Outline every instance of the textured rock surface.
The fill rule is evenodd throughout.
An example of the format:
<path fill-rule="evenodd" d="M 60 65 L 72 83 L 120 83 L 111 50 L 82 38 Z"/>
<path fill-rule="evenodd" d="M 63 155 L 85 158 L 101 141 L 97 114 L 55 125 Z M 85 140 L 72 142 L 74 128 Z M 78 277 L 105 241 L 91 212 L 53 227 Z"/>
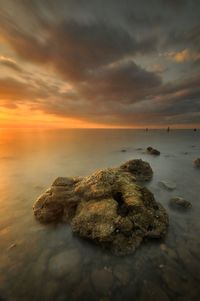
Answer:
<path fill-rule="evenodd" d="M 127 254 L 133 252 L 141 243 L 146 238 L 158 238 L 163 236 L 166 232 L 168 224 L 168 217 L 166 211 L 160 204 L 156 202 L 153 195 L 148 189 L 141 187 L 136 183 L 136 179 L 140 179 L 146 180 L 152 176 L 152 171 L 149 165 L 141 160 L 132 160 L 124 164 L 118 168 L 109 168 L 95 172 L 91 175 L 84 178 L 57 178 L 46 192 L 37 199 L 33 207 L 36 218 L 42 222 L 48 222 L 64 220 L 70 223 L 73 231 L 83 238 L 89 239 L 105 247 L 110 249 L 117 254 Z"/>
<path fill-rule="evenodd" d="M 121 169 L 125 171 L 129 172 L 135 176 L 136 180 L 141 181 L 147 181 L 152 179 L 153 175 L 153 171 L 149 163 L 144 161 L 140 159 L 134 159 L 136 160 L 132 160 L 128 161 L 120 166 Z"/>

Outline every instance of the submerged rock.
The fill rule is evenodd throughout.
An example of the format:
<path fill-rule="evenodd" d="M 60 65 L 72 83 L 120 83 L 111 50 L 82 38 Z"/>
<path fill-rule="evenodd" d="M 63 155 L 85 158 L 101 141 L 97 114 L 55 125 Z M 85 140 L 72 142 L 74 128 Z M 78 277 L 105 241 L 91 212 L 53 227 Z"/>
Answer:
<path fill-rule="evenodd" d="M 193 207 L 192 206 L 192 204 L 188 201 L 181 197 L 175 197 L 171 198 L 170 202 L 170 206 L 176 208 L 185 208 L 185 209 Z"/>
<path fill-rule="evenodd" d="M 79 277 L 80 275 L 80 263 L 81 259 L 80 255 L 77 250 L 67 250 L 62 252 L 51 257 L 49 261 L 48 269 L 51 275 L 55 278 L 61 278 L 66 275 L 70 276 L 74 279 Z M 78 277 L 74 277 L 74 275 L 76 276 Z"/>
<path fill-rule="evenodd" d="M 147 188 L 141 187 L 136 183 L 136 179 L 150 179 L 152 172 L 150 165 L 142 160 L 132 160 L 124 164 L 118 168 L 110 168 L 98 171 L 84 178 L 57 178 L 51 187 L 41 196 L 36 201 L 33 208 L 36 218 L 43 222 L 49 222 L 63 220 L 70 222 L 73 232 L 84 238 L 89 239 L 111 250 L 117 254 L 127 254 L 133 252 L 141 243 L 146 238 L 159 238 L 166 234 L 168 223 L 168 216 L 165 210 L 160 204 L 156 202 L 153 195 Z"/>
<path fill-rule="evenodd" d="M 194 162 L 194 166 L 200 168 L 200 158 L 197 158 Z"/>
<path fill-rule="evenodd" d="M 158 151 L 158 150 L 151 147 L 147 147 L 147 151 L 149 154 L 156 155 L 160 155 L 160 151 Z"/>
<path fill-rule="evenodd" d="M 92 283 L 95 288 L 95 289 L 98 293 L 107 292 L 110 290 L 113 284 L 113 275 L 111 271 L 103 269 L 96 269 L 98 270 L 94 270 L 91 274 L 91 279 Z"/>
<path fill-rule="evenodd" d="M 168 297 L 159 284 L 151 282 L 152 281 L 144 281 L 143 285 L 143 289 L 141 295 L 139 299 L 139 301 L 170 301 L 169 297 Z"/>
<path fill-rule="evenodd" d="M 176 183 L 175 182 L 164 180 L 166 181 L 162 180 L 164 181 L 160 181 L 159 184 L 160 186 L 168 190 L 172 190 L 176 189 Z"/>

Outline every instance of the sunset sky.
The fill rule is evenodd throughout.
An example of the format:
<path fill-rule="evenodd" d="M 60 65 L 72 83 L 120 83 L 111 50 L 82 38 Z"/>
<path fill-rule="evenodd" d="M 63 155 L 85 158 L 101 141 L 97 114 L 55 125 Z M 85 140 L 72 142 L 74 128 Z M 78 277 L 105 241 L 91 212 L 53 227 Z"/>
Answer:
<path fill-rule="evenodd" d="M 8 128 L 17 127 L 78 127 L 134 127 L 138 128 L 147 127 L 156 128 L 170 126 L 176 128 L 191 128 L 200 126 L 200 0 L 70 0 L 0 0 L 0 127 Z"/>

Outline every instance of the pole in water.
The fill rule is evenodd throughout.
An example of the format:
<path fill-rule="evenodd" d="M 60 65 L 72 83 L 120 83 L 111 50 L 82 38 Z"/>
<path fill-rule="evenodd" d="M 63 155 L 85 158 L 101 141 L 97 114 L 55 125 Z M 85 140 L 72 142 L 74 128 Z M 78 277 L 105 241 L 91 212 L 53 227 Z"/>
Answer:
<path fill-rule="evenodd" d="M 168 127 L 167 129 L 168 133 L 170 131 L 170 127 Z"/>

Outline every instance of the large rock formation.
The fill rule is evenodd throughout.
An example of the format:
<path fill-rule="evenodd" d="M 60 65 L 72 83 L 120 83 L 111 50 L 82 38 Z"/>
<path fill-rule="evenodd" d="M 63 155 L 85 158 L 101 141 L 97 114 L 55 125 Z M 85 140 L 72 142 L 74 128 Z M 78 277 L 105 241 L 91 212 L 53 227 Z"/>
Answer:
<path fill-rule="evenodd" d="M 166 232 L 168 224 L 168 217 L 166 211 L 160 204 L 156 202 L 152 193 L 147 189 L 137 185 L 136 178 L 146 180 L 152 176 L 151 166 L 141 160 L 133 160 L 128 162 L 117 168 L 110 168 L 98 171 L 89 176 L 82 178 L 77 177 L 73 178 L 57 178 L 49 189 L 37 199 L 33 207 L 34 213 L 37 219 L 42 222 L 50 222 L 64 220 L 71 224 L 73 232 L 84 238 L 89 239 L 110 249 L 117 254 L 127 254 L 133 252 L 145 238 L 161 238 Z"/>

